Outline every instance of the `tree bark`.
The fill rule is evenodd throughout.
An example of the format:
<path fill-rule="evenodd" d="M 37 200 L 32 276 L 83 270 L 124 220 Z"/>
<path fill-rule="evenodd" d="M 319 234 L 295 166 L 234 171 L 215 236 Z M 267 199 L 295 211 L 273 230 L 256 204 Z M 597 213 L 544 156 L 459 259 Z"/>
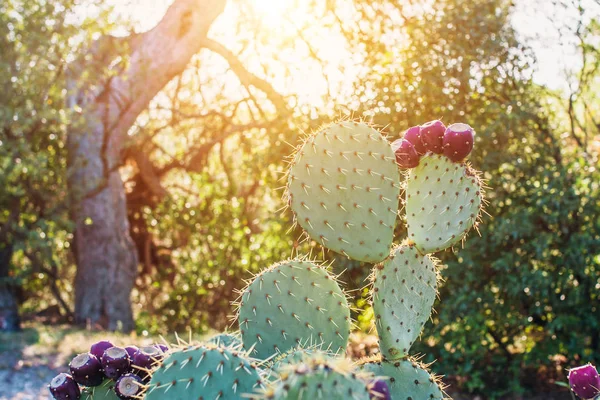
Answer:
<path fill-rule="evenodd" d="M 20 320 L 18 312 L 18 304 L 16 298 L 14 287 L 10 281 L 9 272 L 13 251 L 13 247 L 10 243 L 5 243 L 0 246 L 0 332 L 12 332 L 20 330 Z"/>
<path fill-rule="evenodd" d="M 75 223 L 74 248 L 77 270 L 75 285 L 75 319 L 77 323 L 117 330 L 130 331 L 134 326 L 130 296 L 137 273 L 138 261 L 135 247 L 129 232 L 125 192 L 119 170 L 128 130 L 153 98 L 169 81 L 182 72 L 193 55 L 199 51 L 213 21 L 224 9 L 226 0 L 175 0 L 156 27 L 146 33 L 130 38 L 128 61 L 119 73 L 107 79 L 99 76 L 98 81 L 78 88 L 80 75 L 71 73 L 69 105 L 75 110 L 81 110 L 81 121 L 74 121 L 69 128 L 68 144 L 69 156 L 69 181 L 72 217 Z M 108 67 L 116 55 L 97 54 L 91 53 L 94 63 Z M 76 65 L 73 70 L 82 68 Z"/>

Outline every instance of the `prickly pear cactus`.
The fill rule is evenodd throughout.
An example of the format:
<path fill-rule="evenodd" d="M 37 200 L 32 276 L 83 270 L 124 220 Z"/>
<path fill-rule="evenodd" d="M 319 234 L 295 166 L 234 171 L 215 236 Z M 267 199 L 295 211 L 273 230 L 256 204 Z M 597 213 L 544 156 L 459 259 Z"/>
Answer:
<path fill-rule="evenodd" d="M 408 238 L 415 243 L 420 252 L 425 254 L 443 250 L 461 241 L 478 219 L 483 199 L 481 182 L 478 176 L 468 165 L 450 161 L 445 155 L 430 154 L 421 159 L 418 167 L 410 170 L 406 182 L 406 216 L 408 232 Z"/>
<path fill-rule="evenodd" d="M 241 349 L 243 346 L 240 334 L 238 333 L 232 334 L 234 333 L 221 333 L 213 336 L 206 341 L 206 343 L 214 344 L 215 345 L 224 347 Z"/>
<path fill-rule="evenodd" d="M 341 399 L 370 400 L 370 388 L 367 379 L 373 375 L 361 373 L 354 369 L 348 360 L 332 360 L 318 356 L 307 357 L 301 362 L 283 367 L 280 373 L 280 380 L 276 382 L 266 390 L 262 398 L 282 400 Z"/>
<path fill-rule="evenodd" d="M 149 400 L 163 400 L 167 398 L 171 399 L 186 400 L 209 399 L 244 399 L 262 388 L 262 380 L 258 370 L 251 359 L 247 357 L 245 353 L 223 347 L 205 344 L 190 346 L 171 352 L 153 372 L 144 399 Z"/>
<path fill-rule="evenodd" d="M 81 395 L 81 399 L 86 400 L 120 400 L 114 390 L 115 382 L 107 378 L 101 385 L 94 387 L 87 387 L 82 390 Z"/>
<path fill-rule="evenodd" d="M 314 135 L 308 136 L 293 158 L 288 177 L 288 201 L 296 220 L 312 238 L 327 248 L 356 260 L 374 263 L 379 262 L 387 257 L 392 246 L 393 233 L 398 210 L 399 174 L 394 153 L 388 141 L 376 130 L 364 123 L 346 121 L 329 125 Z"/>
<path fill-rule="evenodd" d="M 426 367 L 414 360 L 408 359 L 392 362 L 385 361 L 379 362 L 372 362 L 363 364 L 363 369 L 378 376 L 385 376 L 389 378 L 388 383 L 392 400 L 404 400 L 408 399 L 419 400 L 442 400 L 446 398 L 440 379 L 429 373 Z"/>
<path fill-rule="evenodd" d="M 413 343 L 418 338 L 425 323 L 429 319 L 434 301 L 437 293 L 437 284 L 438 274 L 435 266 L 436 262 L 432 257 L 421 255 L 414 246 L 404 245 L 395 248 L 388 259 L 374 268 L 372 276 L 373 285 L 372 298 L 375 316 L 375 324 L 380 340 L 381 352 L 386 359 L 393 360 L 405 357 Z"/>
<path fill-rule="evenodd" d="M 305 347 L 297 346 L 271 359 L 266 366 L 268 369 L 269 375 L 268 379 L 272 381 L 278 378 L 280 372 L 288 366 L 291 365 L 303 362 L 310 358 L 318 358 L 324 360 L 330 359 L 343 358 L 344 354 L 336 354 L 322 350 L 317 346 Z"/>
<path fill-rule="evenodd" d="M 242 292 L 238 306 L 238 322 L 245 349 L 253 349 L 253 356 L 262 359 L 284 352 L 298 345 L 306 346 L 316 345 L 333 352 L 345 352 L 351 326 L 349 306 L 344 293 L 336 281 L 326 268 L 306 260 L 292 260 L 276 264 L 261 272 Z"/>

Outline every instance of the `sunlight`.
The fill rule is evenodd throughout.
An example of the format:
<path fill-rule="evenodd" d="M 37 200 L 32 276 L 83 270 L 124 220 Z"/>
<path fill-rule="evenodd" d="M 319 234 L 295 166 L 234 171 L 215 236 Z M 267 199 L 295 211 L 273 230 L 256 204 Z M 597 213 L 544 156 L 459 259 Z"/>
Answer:
<path fill-rule="evenodd" d="M 291 8 L 297 5 L 297 0 L 251 0 L 251 4 L 258 15 L 261 16 L 264 22 L 269 23 L 269 22 L 276 23 L 278 18 L 282 18 L 281 17 L 284 13 Z"/>

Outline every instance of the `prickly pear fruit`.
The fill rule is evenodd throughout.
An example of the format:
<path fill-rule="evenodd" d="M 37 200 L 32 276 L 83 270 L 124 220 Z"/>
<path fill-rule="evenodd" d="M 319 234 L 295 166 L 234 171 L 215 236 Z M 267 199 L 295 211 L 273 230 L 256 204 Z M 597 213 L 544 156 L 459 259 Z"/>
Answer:
<path fill-rule="evenodd" d="M 125 347 L 125 349 L 132 361 L 135 354 L 139 349 L 137 346 L 132 345 Z"/>
<path fill-rule="evenodd" d="M 446 399 L 440 379 L 430 374 L 424 366 L 413 360 L 408 359 L 394 362 L 383 361 L 363 364 L 363 369 L 378 376 L 385 376 L 390 378 L 387 382 L 389 386 L 392 400 L 404 400 L 408 399 L 421 400 L 441 400 Z"/>
<path fill-rule="evenodd" d="M 414 126 L 405 131 L 403 138 L 412 143 L 415 149 L 419 156 L 424 155 L 427 151 L 422 139 L 421 126 Z"/>
<path fill-rule="evenodd" d="M 372 298 L 375 316 L 375 324 L 380 340 L 381 353 L 386 359 L 393 360 L 405 357 L 414 342 L 419 336 L 424 325 L 431 315 L 432 306 L 436 297 L 438 273 L 435 267 L 435 260 L 428 256 L 421 255 L 414 246 L 403 245 L 395 248 L 388 259 L 374 268 L 372 277 L 373 285 Z"/>
<path fill-rule="evenodd" d="M 69 375 L 65 373 L 62 373 L 53 378 L 51 382 L 50 381 L 49 389 L 54 399 L 59 400 L 67 400 L 80 399 L 81 393 L 78 385 L 73 378 Z"/>
<path fill-rule="evenodd" d="M 429 154 L 422 158 L 418 167 L 410 170 L 406 183 L 406 216 L 408 232 L 408 238 L 413 241 L 421 253 L 430 253 L 443 250 L 461 241 L 477 220 L 479 215 L 483 197 L 481 183 L 477 173 L 468 166 L 451 162 L 448 158 L 442 155 Z"/>
<path fill-rule="evenodd" d="M 347 360 L 334 360 L 317 357 L 309 357 L 302 362 L 286 366 L 281 370 L 280 379 L 272 387 L 267 389 L 263 397 L 261 398 L 283 400 L 310 399 L 342 399 L 369 400 L 371 392 L 367 381 L 371 375 L 363 374 L 353 369 Z"/>
<path fill-rule="evenodd" d="M 253 356 L 261 359 L 265 359 L 275 354 L 284 352 L 298 345 L 307 346 L 316 345 L 333 352 L 345 352 L 351 325 L 349 306 L 344 293 L 338 284 L 335 277 L 331 275 L 325 267 L 306 260 L 289 260 L 272 266 L 258 274 L 254 279 L 242 292 L 238 304 L 238 322 L 245 349 L 253 349 Z"/>
<path fill-rule="evenodd" d="M 90 353 L 97 357 L 100 361 L 106 350 L 115 346 L 109 341 L 100 341 L 95 343 L 91 346 Z"/>
<path fill-rule="evenodd" d="M 132 372 L 140 376 L 143 380 L 147 380 L 150 378 L 149 374 L 151 369 L 159 362 L 164 358 L 164 353 L 159 349 L 155 346 L 147 346 L 139 349 L 134 355 L 132 362 Z"/>
<path fill-rule="evenodd" d="M 138 398 L 143 391 L 144 385 L 142 379 L 138 376 L 132 373 L 128 373 L 121 376 L 116 382 L 114 390 L 117 396 L 122 400 L 133 400 Z"/>
<path fill-rule="evenodd" d="M 119 378 L 122 375 L 130 371 L 131 361 L 127 352 L 125 349 L 118 347 L 111 347 L 105 351 L 101 361 L 104 373 L 108 378 L 115 380 Z"/>
<path fill-rule="evenodd" d="M 392 144 L 392 149 L 395 154 L 397 164 L 402 168 L 413 168 L 418 166 L 420 158 L 411 142 L 405 139 L 396 139 Z"/>
<path fill-rule="evenodd" d="M 389 386 L 386 380 L 379 378 L 375 378 L 371 383 L 371 400 L 390 400 L 392 399 Z"/>
<path fill-rule="evenodd" d="M 218 347 L 211 344 L 198 344 L 177 350 L 173 350 L 153 373 L 145 395 L 145 400 L 154 400 L 175 399 L 181 400 L 212 399 L 230 400 L 244 399 L 256 391 L 262 388 L 262 381 L 257 368 L 252 360 L 244 353 L 236 350 L 223 347 Z"/>
<path fill-rule="evenodd" d="M 221 333 L 213 336 L 206 341 L 207 343 L 211 343 L 218 346 L 222 346 L 232 348 L 242 348 L 243 345 L 241 337 L 239 333 L 231 334 L 233 333 Z"/>
<path fill-rule="evenodd" d="M 104 374 L 102 370 L 102 366 L 100 360 L 91 353 L 84 353 L 78 355 L 70 362 L 69 366 L 72 377 L 78 383 L 85 386 L 98 386 L 104 381 Z"/>
<path fill-rule="evenodd" d="M 115 391 L 115 382 L 107 378 L 101 385 L 94 387 L 87 387 L 83 388 L 81 398 L 83 400 L 120 400 Z"/>
<path fill-rule="evenodd" d="M 583 399 L 591 399 L 600 394 L 600 378 L 595 366 L 588 364 L 570 370 L 568 377 L 571 390 L 578 396 Z"/>
<path fill-rule="evenodd" d="M 438 154 L 442 154 L 444 150 L 443 143 L 444 145 L 444 135 L 446 131 L 446 126 L 439 120 L 434 120 L 421 125 L 420 134 L 421 132 L 421 140 L 426 150 Z"/>
<path fill-rule="evenodd" d="M 381 261 L 387 256 L 392 245 L 393 234 L 398 208 L 399 183 L 400 178 L 395 156 L 388 141 L 377 131 L 366 124 L 347 121 L 330 125 L 314 135 L 308 136 L 293 158 L 288 176 L 287 192 L 288 202 L 298 223 L 313 239 L 329 249 L 355 260 L 375 263 Z"/>
<path fill-rule="evenodd" d="M 443 138 L 443 153 L 451 160 L 455 162 L 460 162 L 469 155 L 473 148 L 474 144 L 474 130 L 469 125 L 462 123 L 456 123 L 451 125 L 447 128 Z"/>
<path fill-rule="evenodd" d="M 169 348 L 167 345 L 159 343 L 153 344 L 155 345 L 153 346 L 157 348 L 163 353 L 168 352 Z"/>

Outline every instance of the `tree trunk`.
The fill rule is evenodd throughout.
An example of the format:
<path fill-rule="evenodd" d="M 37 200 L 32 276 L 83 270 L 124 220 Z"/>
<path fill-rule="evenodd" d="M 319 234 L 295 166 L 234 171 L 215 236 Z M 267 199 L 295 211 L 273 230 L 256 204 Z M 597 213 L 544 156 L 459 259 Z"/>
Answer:
<path fill-rule="evenodd" d="M 13 248 L 11 244 L 4 244 L 0 245 L 0 332 L 12 332 L 20 330 L 20 320 L 18 312 L 18 306 L 15 293 L 14 286 L 11 284 L 9 276 L 9 270 L 13 252 Z"/>
<path fill-rule="evenodd" d="M 80 75 L 75 74 L 71 76 L 69 106 L 82 109 L 82 121 L 72 123 L 69 129 L 68 145 L 69 155 L 69 181 L 72 217 L 75 222 L 74 248 L 77 270 L 75 285 L 75 322 L 111 329 L 129 331 L 134 327 L 130 298 L 131 291 L 137 274 L 137 255 L 129 230 L 124 186 L 118 170 L 128 130 L 158 92 L 172 79 L 183 71 L 193 55 L 199 51 L 213 21 L 224 9 L 226 0 L 175 0 L 157 26 L 146 33 L 130 38 L 128 63 L 118 74 L 106 80 L 101 77 L 89 87 L 77 87 Z M 109 65 L 112 59 L 104 54 L 100 55 L 92 51 L 95 63 Z M 109 42 L 108 48 L 113 48 L 113 42 Z M 94 92 L 94 88 L 100 88 L 101 92 Z M 82 70 L 81 65 L 72 68 Z"/>

